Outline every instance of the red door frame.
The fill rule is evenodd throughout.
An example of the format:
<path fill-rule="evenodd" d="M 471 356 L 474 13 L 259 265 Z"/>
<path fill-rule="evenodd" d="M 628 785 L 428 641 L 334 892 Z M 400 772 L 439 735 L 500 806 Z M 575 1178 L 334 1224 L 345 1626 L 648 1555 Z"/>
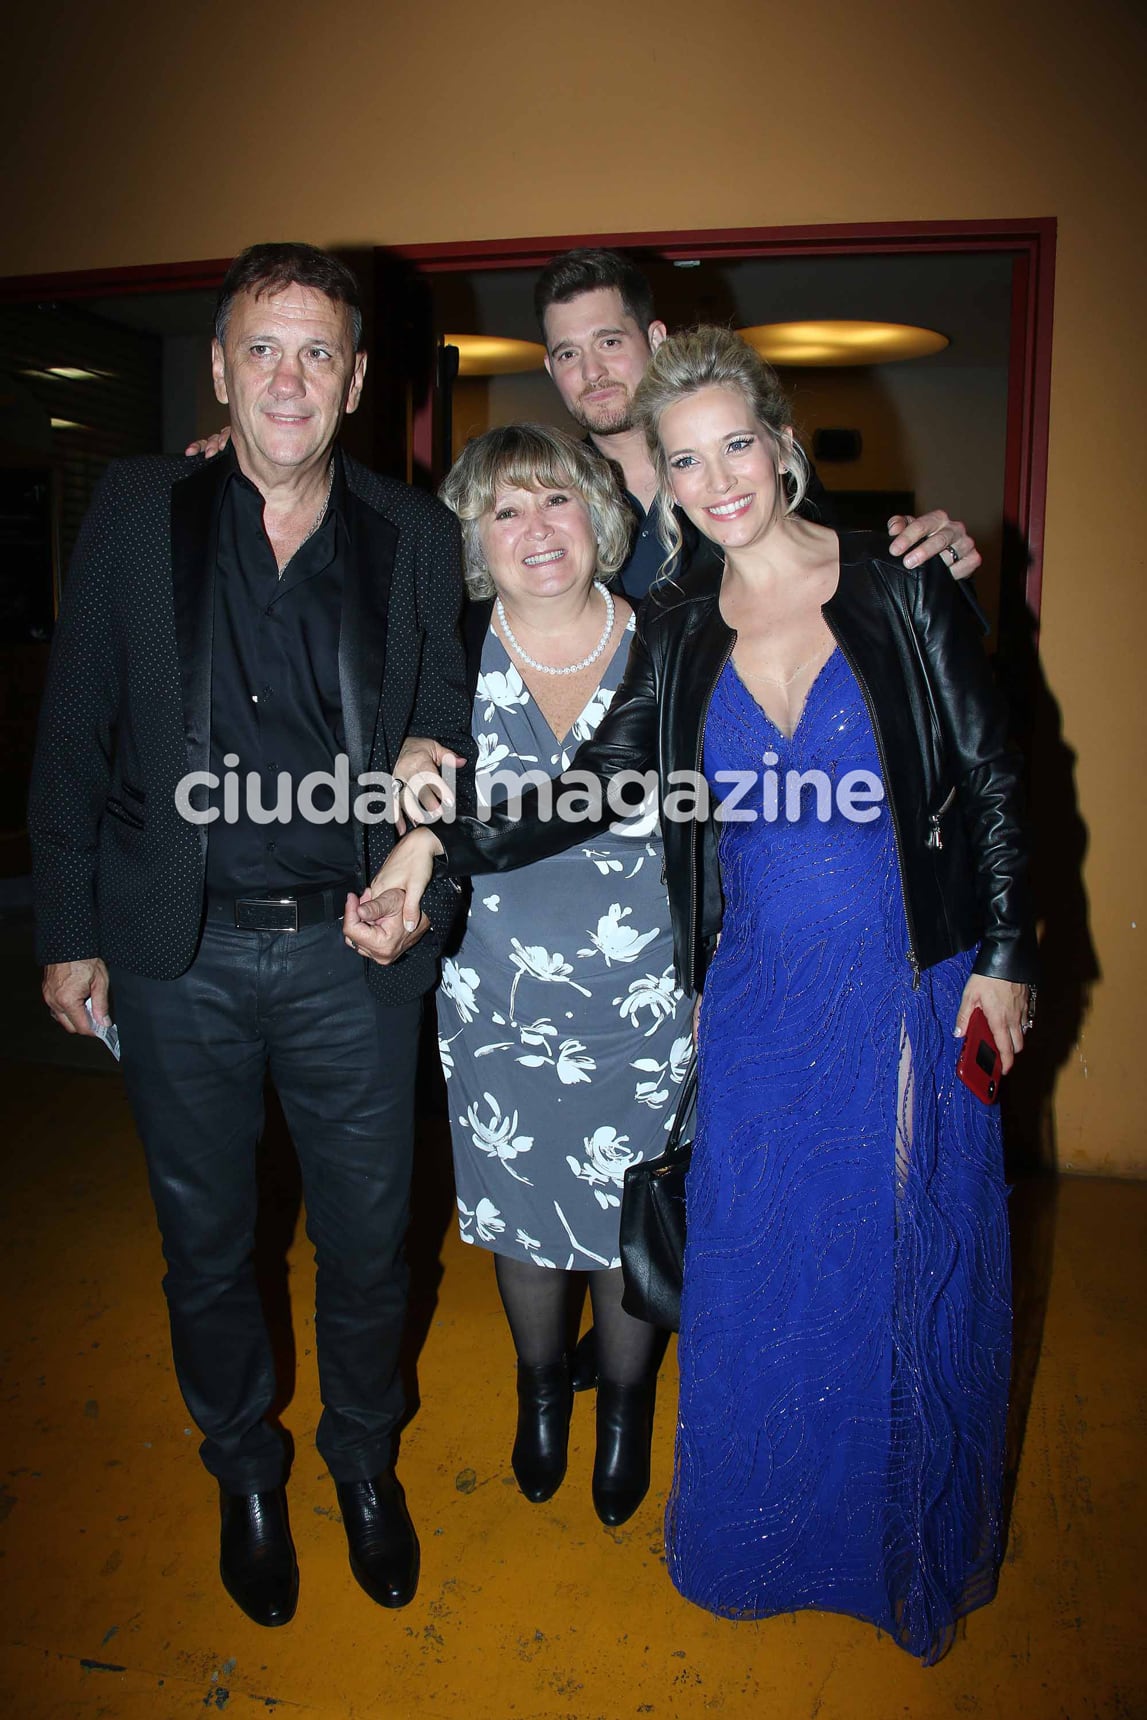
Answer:
<path fill-rule="evenodd" d="M 1018 257 L 1013 289 L 1005 468 L 1004 517 L 1027 546 L 1026 604 L 1037 627 L 1040 608 L 1046 491 L 1056 224 L 1053 217 L 1008 221 L 907 222 L 669 232 L 574 235 L 393 247 L 386 251 L 423 274 L 508 268 L 536 268 L 561 251 L 588 245 L 653 254 L 666 261 L 755 257 L 1012 253 Z M 433 398 L 429 395 L 414 404 L 411 450 L 415 462 L 430 470 L 433 463 Z"/>
<path fill-rule="evenodd" d="M 1027 546 L 1026 601 L 1033 620 L 1038 625 L 1041 594 L 1047 468 L 1056 223 L 1052 217 L 1016 220 L 869 223 L 816 226 L 555 236 L 395 247 L 378 251 L 425 275 L 451 271 L 537 267 L 561 251 L 588 244 L 655 254 L 666 260 L 801 256 L 896 255 L 1011 252 L 1019 258 L 1014 278 L 1005 471 L 1005 519 Z M 220 260 L 0 278 L 0 303 L 74 299 L 152 292 L 215 289 L 220 283 L 230 260 Z M 428 467 L 432 464 L 432 400 L 415 404 L 412 430 L 413 456 Z"/>

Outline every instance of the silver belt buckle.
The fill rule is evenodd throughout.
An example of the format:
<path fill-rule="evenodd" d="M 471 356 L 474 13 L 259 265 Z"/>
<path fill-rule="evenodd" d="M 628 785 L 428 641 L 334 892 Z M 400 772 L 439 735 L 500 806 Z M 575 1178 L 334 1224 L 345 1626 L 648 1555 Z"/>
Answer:
<path fill-rule="evenodd" d="M 235 924 L 238 929 L 297 932 L 299 928 L 297 899 L 290 897 L 277 898 L 238 898 L 235 904 Z"/>

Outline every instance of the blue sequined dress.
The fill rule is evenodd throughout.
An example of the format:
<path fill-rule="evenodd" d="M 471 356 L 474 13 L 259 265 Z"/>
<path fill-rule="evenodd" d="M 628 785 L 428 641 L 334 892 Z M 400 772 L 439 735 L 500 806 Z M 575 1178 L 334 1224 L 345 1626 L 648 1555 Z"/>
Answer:
<path fill-rule="evenodd" d="M 728 662 L 711 703 L 705 734 L 706 776 L 725 770 L 777 771 L 779 818 L 723 824 L 719 843 L 726 914 L 701 1009 L 698 1127 L 688 1185 L 688 1234 L 679 1354 L 681 1382 L 675 1477 L 666 1524 L 670 1574 L 683 1596 L 725 1617 L 758 1617 L 810 1608 L 843 1612 L 879 1625 L 907 1650 L 930 1663 L 947 1648 L 957 1617 L 991 1599 L 995 1589 L 1010 1339 L 1009 1247 L 998 1116 L 958 1082 L 952 1028 L 972 953 L 925 971 L 914 990 L 891 814 L 885 802 L 870 822 L 820 816 L 808 787 L 796 822 L 785 818 L 785 772 L 820 770 L 835 784 L 849 770 L 881 771 L 866 704 L 843 655 L 836 649 L 813 686 L 791 741 L 769 721 Z"/>

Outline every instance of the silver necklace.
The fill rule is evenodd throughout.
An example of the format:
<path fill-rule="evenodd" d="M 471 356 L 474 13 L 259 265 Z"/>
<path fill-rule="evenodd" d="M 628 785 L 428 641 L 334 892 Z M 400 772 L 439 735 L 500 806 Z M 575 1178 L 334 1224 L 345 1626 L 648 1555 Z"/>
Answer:
<path fill-rule="evenodd" d="M 798 665 L 791 675 L 784 679 L 769 675 L 762 671 L 758 671 L 759 677 L 779 687 L 784 688 L 790 687 L 804 669 L 808 667 L 821 652 L 823 645 L 808 658 Z"/>
<path fill-rule="evenodd" d="M 593 664 L 602 654 L 612 633 L 615 619 L 615 604 L 611 594 L 601 581 L 595 579 L 592 586 L 604 599 L 606 607 L 606 620 L 604 630 L 595 648 L 585 657 L 578 662 L 561 666 L 554 666 L 541 663 L 527 653 L 517 640 L 509 624 L 501 597 L 496 597 L 495 606 L 501 632 L 506 642 L 526 665 L 538 672 L 549 675 L 570 675 L 581 671 Z"/>
<path fill-rule="evenodd" d="M 333 488 L 334 464 L 332 457 L 329 473 L 327 486 L 322 503 L 311 525 L 287 560 L 278 569 L 278 575 L 281 580 L 286 567 L 293 557 L 319 528 L 325 518 Z"/>

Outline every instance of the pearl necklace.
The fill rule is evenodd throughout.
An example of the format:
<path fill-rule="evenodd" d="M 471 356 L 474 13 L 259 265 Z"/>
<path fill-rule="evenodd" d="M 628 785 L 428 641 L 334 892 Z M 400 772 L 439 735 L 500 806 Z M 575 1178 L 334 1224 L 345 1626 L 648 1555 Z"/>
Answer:
<path fill-rule="evenodd" d="M 495 607 L 501 631 L 506 642 L 526 665 L 540 673 L 550 675 L 569 675 L 580 672 L 594 663 L 602 654 L 612 634 L 615 618 L 615 604 L 611 594 L 601 581 L 594 579 L 593 588 L 605 599 L 606 611 L 605 628 L 598 643 L 591 653 L 578 662 L 562 666 L 556 666 L 540 663 L 526 652 L 517 640 L 509 624 L 501 597 L 496 598 Z"/>

